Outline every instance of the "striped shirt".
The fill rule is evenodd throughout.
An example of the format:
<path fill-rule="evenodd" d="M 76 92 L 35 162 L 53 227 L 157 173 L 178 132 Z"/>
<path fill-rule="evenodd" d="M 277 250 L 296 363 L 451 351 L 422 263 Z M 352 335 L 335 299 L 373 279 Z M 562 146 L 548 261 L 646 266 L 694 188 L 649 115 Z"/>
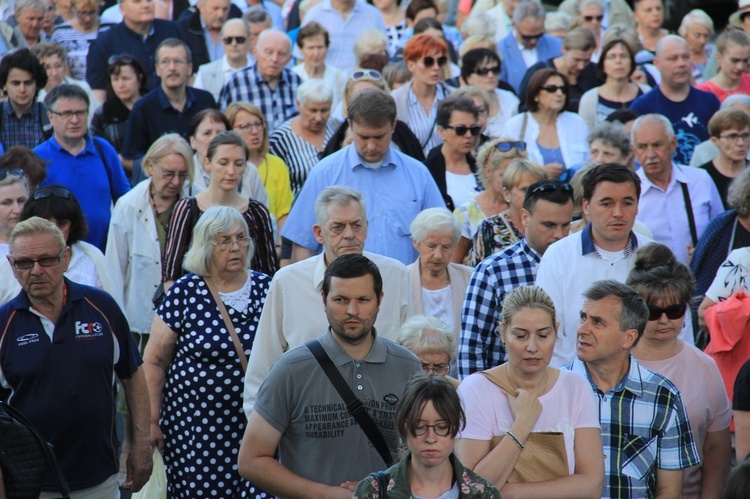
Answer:
<path fill-rule="evenodd" d="M 87 64 L 86 60 L 90 45 L 97 37 L 99 33 L 105 31 L 113 25 L 109 23 L 101 23 L 98 29 L 90 33 L 83 33 L 73 28 L 68 21 L 55 28 L 50 40 L 60 43 L 67 49 L 68 57 L 67 59 L 71 77 L 78 80 L 85 80 Z"/>
<path fill-rule="evenodd" d="M 629 372 L 620 383 L 607 393 L 602 393 L 592 379 L 585 363 L 577 359 L 563 367 L 586 377 L 598 398 L 602 440 L 605 453 L 605 482 L 602 498 L 650 498 L 655 496 L 657 468 L 668 470 L 680 470 L 699 464 L 700 460 L 679 390 L 666 378 L 643 367 L 631 355 Z"/>
<path fill-rule="evenodd" d="M 32 149 L 45 141 L 44 128 L 44 117 L 45 110 L 42 104 L 37 102 L 32 105 L 27 112 L 19 118 L 14 111 L 10 102 L 6 100 L 2 105 L 0 121 L 2 125 L 0 128 L 0 142 L 6 151 L 11 147 L 17 145 Z"/>
<path fill-rule="evenodd" d="M 443 141 L 439 134 L 436 121 L 437 117 L 437 109 L 440 101 L 447 97 L 448 94 L 442 84 L 438 84 L 436 88 L 436 95 L 428 116 L 426 115 L 422 106 L 414 93 L 410 90 L 407 97 L 409 128 L 413 131 L 426 155 L 435 147 L 440 146 Z"/>
<path fill-rule="evenodd" d="M 310 170 L 319 160 L 319 149 L 293 132 L 291 126 L 291 120 L 288 120 L 269 137 L 270 153 L 283 159 L 289 170 L 291 188 L 295 197 L 299 194 Z M 335 125 L 330 119 L 326 126 L 325 140 L 323 146 L 324 147 L 336 129 Z"/>

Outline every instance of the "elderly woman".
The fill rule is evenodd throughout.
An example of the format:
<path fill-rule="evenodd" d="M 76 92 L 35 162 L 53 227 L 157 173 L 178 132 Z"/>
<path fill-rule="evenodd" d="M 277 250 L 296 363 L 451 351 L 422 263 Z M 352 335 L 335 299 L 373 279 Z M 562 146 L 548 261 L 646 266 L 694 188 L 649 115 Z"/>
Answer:
<path fill-rule="evenodd" d="M 421 148 L 426 154 L 435 147 L 441 144 L 442 140 L 437 130 L 436 123 L 437 108 L 440 101 L 447 97 L 453 90 L 441 81 L 441 71 L 448 61 L 448 49 L 445 41 L 429 34 L 421 34 L 413 37 L 406 44 L 404 50 L 404 59 L 413 77 L 411 82 L 392 92 L 397 108 L 397 118 L 408 125 L 417 137 Z"/>
<path fill-rule="evenodd" d="M 424 162 L 437 185 L 449 210 L 453 211 L 456 205 L 463 205 L 481 190 L 476 175 L 476 162 L 472 154 L 482 127 L 478 123 L 478 111 L 472 100 L 464 97 L 455 97 L 451 96 L 440 102 L 436 117 L 438 128 L 443 144 L 432 149 Z"/>
<path fill-rule="evenodd" d="M 588 131 L 585 121 L 578 115 L 566 110 L 569 91 L 569 85 L 563 74 L 552 68 L 538 70 L 531 78 L 527 87 L 525 104 L 527 111 L 514 117 L 506 123 L 501 135 L 514 137 L 526 143 L 530 160 L 543 165 L 551 179 L 556 179 L 569 167 L 585 162 L 587 158 L 586 138 Z"/>
<path fill-rule="evenodd" d="M 377 54 L 381 54 L 387 57 L 388 55 L 387 48 L 388 40 L 385 34 L 381 31 L 374 29 L 364 29 L 358 36 L 355 42 L 353 49 L 355 57 L 355 66 L 360 68 L 364 57 L 368 55 Z"/>
<path fill-rule="evenodd" d="M 185 257 L 185 267 L 190 273 L 176 281 L 156 312 L 144 358 L 144 364 L 151 403 L 151 435 L 153 443 L 162 453 L 165 462 L 168 494 L 172 497 L 190 497 L 197 491 L 220 497 L 245 497 L 253 491 L 252 485 L 240 477 L 236 467 L 241 437 L 247 422 L 242 413 L 242 380 L 271 278 L 261 273 L 247 270 L 255 249 L 244 218 L 236 209 L 226 206 L 216 206 L 206 210 L 195 226 L 192 244 Z M 256 493 L 249 497 L 263 497 Z"/>
<path fill-rule="evenodd" d="M 703 76 L 708 63 L 715 51 L 715 46 L 709 43 L 714 34 L 714 25 L 713 21 L 707 13 L 700 9 L 693 9 L 683 17 L 677 33 L 687 41 L 690 48 L 690 53 L 692 73 L 693 80 L 697 83 L 701 83 L 704 81 Z"/>
<path fill-rule="evenodd" d="M 573 19 L 571 15 L 561 10 L 547 13 L 544 19 L 544 29 L 545 33 L 558 38 L 563 39 L 573 27 Z"/>
<path fill-rule="evenodd" d="M 291 190 L 294 196 L 299 194 L 310 170 L 319 160 L 319 155 L 335 131 L 334 125 L 330 119 L 333 96 L 333 91 L 324 81 L 319 79 L 304 82 L 297 90 L 296 103 L 300 113 L 297 117 L 287 121 L 274 131 L 269 138 L 269 146 L 271 154 L 281 158 L 288 168 Z"/>
<path fill-rule="evenodd" d="M 464 428 L 466 419 L 459 397 L 449 382 L 434 374 L 416 376 L 407 383 L 396 414 L 396 426 L 408 450 L 397 464 L 375 476 L 368 476 L 360 482 L 354 492 L 353 499 L 377 499 L 381 497 L 448 497 L 462 499 L 499 499 L 500 495 L 496 488 L 486 480 L 464 467 L 453 452 L 456 434 Z"/>
<path fill-rule="evenodd" d="M 403 324 L 395 340 L 396 343 L 408 349 L 419 358 L 425 374 L 436 374 L 445 377 L 454 387 L 458 387 L 459 381 L 449 376 L 449 372 L 455 372 L 455 364 L 457 353 L 457 347 L 458 337 L 448 324 L 436 317 L 425 315 L 414 315 Z"/>
<path fill-rule="evenodd" d="M 76 85 L 84 90 L 88 96 L 89 104 L 88 122 L 90 123 L 99 104 L 90 87 L 86 81 L 73 79 L 69 75 L 67 51 L 65 47 L 56 42 L 42 42 L 33 47 L 31 51 L 39 60 L 44 67 L 47 74 L 47 83 L 44 89 L 40 90 L 37 97 L 38 102 L 43 103 L 47 93 L 54 88 L 62 84 L 71 84 Z"/>
<path fill-rule="evenodd" d="M 499 136 L 504 124 L 512 117 L 517 114 L 519 101 L 513 92 L 498 87 L 501 64 L 500 58 L 494 50 L 478 48 L 469 51 L 462 57 L 461 78 L 461 83 L 472 86 L 476 86 L 488 92 L 492 95 L 487 117 L 486 134 L 491 137 Z"/>
<path fill-rule="evenodd" d="M 730 465 L 731 446 L 729 428 L 732 411 L 717 365 L 709 356 L 694 346 L 681 340 L 678 336 L 685 326 L 685 320 L 694 287 L 694 279 L 689 269 L 678 261 L 669 248 L 661 244 L 653 243 L 638 249 L 633 267 L 626 282 L 646 301 L 649 308 L 649 318 L 644 333 L 633 350 L 633 355 L 641 365 L 664 376 L 677 386 L 685 406 L 701 464 L 686 469 L 683 476 L 683 497 L 718 497 L 723 487 Z"/>
<path fill-rule="evenodd" d="M 457 389 L 468 419 L 466 426 L 458 435 L 456 454 L 466 466 L 493 483 L 504 495 L 515 497 L 552 498 L 567 497 L 601 497 L 604 474 L 603 454 L 597 403 L 588 381 L 578 374 L 549 366 L 557 335 L 554 304 L 544 290 L 537 286 L 520 286 L 504 296 L 500 329 L 508 360 L 503 365 L 466 377 Z M 521 458 L 529 437 L 535 432 L 562 432 L 553 437 L 558 445 L 564 446 L 568 464 L 551 461 L 545 464 L 559 467 L 557 478 L 531 483 L 520 483 L 513 475 L 534 475 L 533 470 L 524 468 Z"/>
<path fill-rule="evenodd" d="M 32 47 L 42 42 L 46 39 L 46 35 L 42 31 L 43 22 L 49 8 L 45 0 L 15 0 L 14 14 L 18 30 L 22 36 L 22 39 L 18 40 L 18 45 L 13 47 L 9 46 L 8 49 L 27 47 Z"/>
<path fill-rule="evenodd" d="M 709 122 L 709 132 L 712 143 L 719 149 L 719 156 L 699 167 L 707 171 L 715 183 L 720 194 L 725 208 L 728 209 L 728 191 L 730 183 L 743 172 L 747 165 L 747 155 L 750 148 L 750 117 L 743 111 L 732 108 L 726 108 L 715 113 Z"/>
<path fill-rule="evenodd" d="M 259 108 L 253 104 L 246 102 L 237 102 L 229 105 L 226 110 L 226 115 L 232 129 L 242 136 L 249 151 L 248 162 L 257 169 L 268 196 L 268 208 L 277 221 L 279 231 L 291 209 L 293 197 L 290 185 L 290 176 L 288 168 L 281 158 L 269 153 L 269 140 L 266 120 Z"/>
<path fill-rule="evenodd" d="M 584 93 L 580 100 L 578 111 L 588 127 L 592 128 L 598 123 L 602 122 L 614 111 L 629 107 L 636 98 L 649 90 L 647 86 L 631 82 L 630 78 L 636 69 L 635 56 L 629 44 L 621 38 L 607 41 L 602 48 L 601 56 L 596 65 L 597 72 L 605 80 L 602 85 L 591 89 Z"/>
<path fill-rule="evenodd" d="M 463 265 L 450 262 L 451 255 L 460 235 L 461 226 L 451 212 L 444 208 L 431 208 L 423 211 L 415 218 L 410 227 L 414 246 L 419 254 L 418 259 L 407 267 L 409 271 L 411 292 L 411 301 L 414 307 L 415 313 L 436 317 L 446 323 L 454 333 L 457 342 L 459 336 L 463 301 L 472 269 Z"/>
<path fill-rule="evenodd" d="M 508 205 L 508 209 L 482 221 L 473 237 L 473 245 L 466 265 L 473 267 L 477 265 L 484 259 L 516 243 L 523 237 L 524 229 L 521 217 L 524 199 L 528 186 L 539 180 L 544 180 L 547 176 L 543 168 L 535 163 L 526 159 L 519 159 L 511 162 L 502 176 L 503 194 Z"/>
<path fill-rule="evenodd" d="M 213 206 L 229 206 L 241 213 L 249 229 L 249 235 L 254 242 L 255 250 L 250 262 L 250 268 L 271 276 L 278 270 L 278 262 L 274 244 L 270 212 L 264 205 L 253 199 L 239 194 L 238 189 L 248 163 L 249 152 L 243 139 L 234 131 L 225 131 L 215 136 L 208 147 L 202 168 L 209 174 L 209 185 L 205 190 L 197 195 L 180 200 L 175 207 L 169 225 L 162 272 L 162 279 L 167 289 L 177 279 L 183 275 L 182 261 L 193 234 L 193 228 L 204 212 Z"/>
<path fill-rule="evenodd" d="M 517 159 L 527 158 L 525 143 L 504 137 L 487 142 L 481 149 L 477 157 L 478 174 L 483 190 L 471 199 L 454 210 L 454 214 L 462 226 L 460 239 L 457 243 L 451 260 L 456 263 L 464 263 L 471 250 L 474 236 L 483 220 L 504 211 L 509 208 L 503 189 L 503 176 L 509 164 Z"/>
<path fill-rule="evenodd" d="M 301 52 L 303 61 L 292 69 L 304 82 L 313 79 L 323 80 L 332 92 L 332 101 L 333 105 L 339 104 L 343 96 L 343 90 L 347 77 L 345 72 L 326 63 L 326 57 L 330 44 L 329 32 L 318 23 L 313 21 L 307 24 L 300 29 L 295 41 Z"/>
<path fill-rule="evenodd" d="M 750 35 L 740 30 L 729 30 L 723 32 L 718 38 L 716 43 L 717 49 L 716 57 L 719 65 L 718 74 L 696 87 L 702 90 L 713 93 L 723 102 L 728 96 L 736 94 L 750 94 L 750 46 Z"/>
<path fill-rule="evenodd" d="M 109 24 L 101 24 L 99 17 L 99 11 L 101 4 L 101 0 L 73 0 L 72 5 L 73 18 L 69 21 L 57 26 L 51 36 L 51 40 L 59 43 L 67 49 L 70 75 L 77 80 L 85 80 L 87 65 L 86 60 L 90 44 L 95 40 L 101 28 L 107 28 Z"/>
<path fill-rule="evenodd" d="M 9 249 L 8 242 L 10 234 L 13 228 L 20 219 L 21 212 L 28 197 L 28 181 L 22 169 L 15 168 L 13 169 L 4 169 L 0 170 L 0 263 L 5 264 L 5 256 L 9 254 Z"/>

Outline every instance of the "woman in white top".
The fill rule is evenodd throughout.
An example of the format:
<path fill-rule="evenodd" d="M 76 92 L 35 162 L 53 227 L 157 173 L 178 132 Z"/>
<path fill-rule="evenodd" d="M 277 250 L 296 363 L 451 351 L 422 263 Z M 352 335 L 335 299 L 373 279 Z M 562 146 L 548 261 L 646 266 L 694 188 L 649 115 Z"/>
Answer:
<path fill-rule="evenodd" d="M 588 155 L 587 140 L 588 128 L 582 118 L 577 114 L 565 110 L 569 89 L 567 81 L 561 73 L 550 67 L 538 71 L 531 77 L 527 86 L 525 107 L 528 111 L 511 118 L 506 124 L 501 135 L 516 138 L 526 143 L 530 160 L 543 165 L 550 179 L 557 179 L 567 168 L 586 162 Z"/>
<path fill-rule="evenodd" d="M 292 69 L 303 81 L 314 79 L 322 79 L 333 92 L 333 106 L 337 105 L 343 97 L 343 91 L 347 76 L 342 70 L 326 64 L 326 58 L 330 43 L 330 37 L 328 31 L 318 23 L 313 21 L 300 28 L 296 41 L 302 55 L 303 61 Z"/>
<path fill-rule="evenodd" d="M 475 373 L 463 380 L 457 389 L 467 416 L 466 427 L 458 434 L 455 451 L 462 463 L 495 485 L 503 496 L 540 498 L 583 497 L 599 498 L 603 489 L 604 466 L 598 407 L 589 382 L 578 374 L 549 366 L 557 335 L 554 304 L 545 291 L 537 286 L 520 286 L 504 296 L 501 328 L 501 336 L 508 358 L 506 363 L 481 373 Z M 531 432 L 560 432 L 564 441 L 568 474 L 559 478 L 533 483 L 509 483 L 512 471 L 524 472 L 523 465 L 517 470 L 517 465 Z M 493 447 L 494 437 L 500 437 L 499 443 Z"/>
<path fill-rule="evenodd" d="M 5 262 L 5 257 L 9 252 L 8 239 L 13 228 L 20 219 L 21 212 L 28 197 L 28 182 L 22 170 L 18 169 L 10 169 L 8 170 L 0 170 L 0 263 Z"/>

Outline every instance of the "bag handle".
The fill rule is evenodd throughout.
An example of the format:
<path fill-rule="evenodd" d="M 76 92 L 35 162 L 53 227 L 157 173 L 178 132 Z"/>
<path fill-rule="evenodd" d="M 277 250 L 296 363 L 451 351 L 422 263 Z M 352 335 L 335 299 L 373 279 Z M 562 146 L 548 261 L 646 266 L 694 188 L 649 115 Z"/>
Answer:
<path fill-rule="evenodd" d="M 378 485 L 379 490 L 378 497 L 380 499 L 387 499 L 387 489 L 389 478 L 386 471 L 379 471 L 375 472 L 371 472 L 369 476 L 375 479 Z"/>
<path fill-rule="evenodd" d="M 679 182 L 681 187 L 688 219 L 691 238 L 693 245 L 693 247 L 697 246 L 698 239 L 696 226 L 693 212 L 691 200 L 687 184 L 683 182 Z"/>
<path fill-rule="evenodd" d="M 234 346 L 239 358 L 243 371 L 246 372 L 247 370 L 248 359 L 244 351 L 239 337 L 229 317 L 228 311 L 220 297 L 216 288 L 210 277 L 204 277 L 204 280 L 211 294 L 219 309 L 227 329 L 232 339 Z"/>
<path fill-rule="evenodd" d="M 485 370 L 480 373 L 485 376 L 488 380 L 507 392 L 513 397 L 517 397 L 518 393 L 516 389 L 511 386 L 510 383 L 506 383 L 502 380 L 489 372 L 491 370 Z"/>
<path fill-rule="evenodd" d="M 393 465 L 393 458 L 382 434 L 366 411 L 363 405 L 350 388 L 318 340 L 314 340 L 305 344 L 313 355 L 336 390 L 346 405 L 347 410 L 353 417 L 388 467 Z"/>

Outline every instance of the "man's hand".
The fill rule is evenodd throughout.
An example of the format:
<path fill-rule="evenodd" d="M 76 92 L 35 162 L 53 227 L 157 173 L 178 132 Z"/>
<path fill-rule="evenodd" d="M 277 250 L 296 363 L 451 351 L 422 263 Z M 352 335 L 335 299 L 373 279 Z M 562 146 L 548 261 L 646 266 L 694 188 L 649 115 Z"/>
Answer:
<path fill-rule="evenodd" d="M 163 434 L 158 423 L 151 423 L 150 431 L 151 445 L 160 452 L 163 453 L 164 447 L 164 439 Z"/>
<path fill-rule="evenodd" d="M 143 486 L 147 483 L 151 476 L 153 465 L 153 454 L 154 450 L 150 443 L 136 443 L 127 458 L 127 476 L 122 488 L 129 488 L 134 493 L 140 491 Z"/>

